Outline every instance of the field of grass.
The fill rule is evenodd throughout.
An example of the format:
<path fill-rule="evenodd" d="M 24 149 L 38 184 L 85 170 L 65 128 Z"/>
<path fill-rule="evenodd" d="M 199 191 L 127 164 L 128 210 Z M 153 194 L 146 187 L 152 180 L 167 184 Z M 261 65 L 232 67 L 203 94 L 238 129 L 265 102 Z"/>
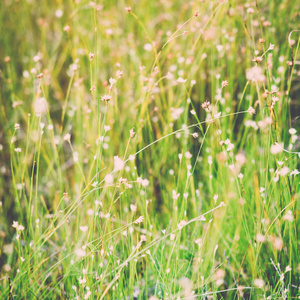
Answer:
<path fill-rule="evenodd" d="M 250 2 L 223 0 L 203 1 L 157 0 L 0 0 L 0 299 L 273 299 L 300 299 L 300 293 L 300 135 L 300 2 L 296 0 L 259 0 Z"/>

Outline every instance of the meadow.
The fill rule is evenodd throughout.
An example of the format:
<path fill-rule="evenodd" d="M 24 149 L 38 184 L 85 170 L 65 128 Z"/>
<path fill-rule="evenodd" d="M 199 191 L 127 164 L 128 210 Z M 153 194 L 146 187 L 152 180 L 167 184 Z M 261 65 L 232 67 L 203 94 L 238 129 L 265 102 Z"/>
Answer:
<path fill-rule="evenodd" d="M 0 0 L 0 299 L 151 299 L 300 299 L 300 139 L 300 2 L 296 0 L 258 0 L 254 1 L 206 0 L 93 0 Z"/>

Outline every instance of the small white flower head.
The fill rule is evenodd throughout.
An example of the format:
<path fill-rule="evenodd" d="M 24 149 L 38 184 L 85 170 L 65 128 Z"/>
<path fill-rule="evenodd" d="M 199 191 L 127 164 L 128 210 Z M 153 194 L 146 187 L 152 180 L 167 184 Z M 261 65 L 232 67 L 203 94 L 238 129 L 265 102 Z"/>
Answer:
<path fill-rule="evenodd" d="M 271 153 L 271 154 L 275 155 L 281 153 L 283 150 L 283 144 L 275 143 L 276 144 L 272 145 L 270 149 Z"/>
<path fill-rule="evenodd" d="M 175 234 L 170 234 L 170 240 L 174 240 L 175 238 Z"/>
<path fill-rule="evenodd" d="M 273 50 L 275 46 L 275 45 L 270 43 L 268 50 Z"/>
<path fill-rule="evenodd" d="M 81 257 L 87 256 L 86 255 L 85 249 L 84 251 L 82 248 L 81 248 L 76 250 L 75 251 L 76 256 Z"/>
<path fill-rule="evenodd" d="M 20 129 L 20 124 L 16 123 L 15 122 L 14 129 L 16 130 Z"/>
<path fill-rule="evenodd" d="M 262 289 L 265 285 L 265 281 L 262 279 L 256 279 L 254 280 L 254 284 L 257 288 L 261 288 Z"/>
<path fill-rule="evenodd" d="M 294 170 L 290 173 L 290 176 L 293 176 L 291 175 L 295 176 L 299 174 L 300 174 L 300 172 L 296 169 Z"/>
<path fill-rule="evenodd" d="M 146 43 L 144 46 L 144 50 L 148 51 L 148 52 L 152 51 L 153 47 L 151 43 Z"/>
<path fill-rule="evenodd" d="M 85 284 L 86 283 L 86 279 L 84 278 L 79 278 L 78 281 L 79 279 L 79 284 Z M 76 287 L 75 286 L 75 288 L 76 288 Z"/>
<path fill-rule="evenodd" d="M 123 169 L 125 165 L 124 161 L 119 157 L 118 156 L 114 156 L 114 170 L 115 172 L 119 171 Z"/>
<path fill-rule="evenodd" d="M 238 176 L 239 179 L 241 179 L 245 176 L 241 173 L 239 173 Z"/>
<path fill-rule="evenodd" d="M 291 135 L 295 135 L 297 131 L 295 128 L 291 128 L 290 127 L 289 132 Z"/>
<path fill-rule="evenodd" d="M 185 153 L 185 157 L 188 159 L 192 158 L 192 154 L 188 151 Z"/>
<path fill-rule="evenodd" d="M 180 230 L 188 223 L 184 220 L 181 221 L 181 222 L 177 224 L 178 229 Z"/>
<path fill-rule="evenodd" d="M 104 125 L 104 131 L 106 132 L 110 130 L 111 130 L 111 129 L 110 125 Z"/>
<path fill-rule="evenodd" d="M 286 176 L 290 171 L 290 169 L 286 166 L 281 169 L 276 171 L 277 174 L 281 176 Z"/>
<path fill-rule="evenodd" d="M 34 109 L 36 116 L 40 116 L 46 114 L 48 109 L 48 104 L 45 98 L 43 96 L 42 98 L 38 98 L 34 103 Z"/>
<path fill-rule="evenodd" d="M 130 206 L 131 211 L 134 212 L 137 210 L 137 206 L 132 204 Z"/>
<path fill-rule="evenodd" d="M 178 83 L 184 83 L 188 80 L 181 78 L 183 77 L 179 77 L 177 80 Z"/>
<path fill-rule="evenodd" d="M 131 129 L 130 130 L 130 138 L 134 137 L 135 133 L 133 128 Z"/>
<path fill-rule="evenodd" d="M 105 102 L 108 102 L 111 98 L 111 96 L 107 94 L 106 94 L 102 96 L 101 95 L 101 100 Z"/>
<path fill-rule="evenodd" d="M 266 79 L 265 74 L 264 76 L 262 68 L 258 67 L 258 65 L 246 70 L 246 76 L 247 80 L 254 82 L 264 82 Z"/>
<path fill-rule="evenodd" d="M 95 54 L 90 52 L 89 55 L 89 60 L 92 61 L 95 55 Z"/>
<path fill-rule="evenodd" d="M 58 18 L 61 18 L 63 15 L 63 11 L 61 9 L 57 9 L 55 12 L 55 16 Z"/>
<path fill-rule="evenodd" d="M 172 190 L 172 197 L 174 201 L 175 199 L 175 201 L 179 198 L 180 194 L 181 193 L 178 193 L 174 190 Z"/>
<path fill-rule="evenodd" d="M 215 203 L 216 203 L 218 198 L 218 194 L 215 194 L 213 198 Z"/>
<path fill-rule="evenodd" d="M 16 228 L 17 231 L 23 231 L 25 229 L 24 226 L 23 226 L 19 224 L 18 225 L 18 221 L 13 221 L 13 223 L 12 227 Z"/>
<path fill-rule="evenodd" d="M 141 216 L 136 220 L 133 222 L 136 224 L 138 224 L 143 222 L 144 218 L 145 217 Z"/>
<path fill-rule="evenodd" d="M 68 133 L 64 136 L 64 141 L 66 141 L 70 142 L 71 135 L 72 134 Z"/>
<path fill-rule="evenodd" d="M 111 185 L 113 183 L 114 179 L 113 175 L 111 174 L 109 174 L 105 176 L 104 180 L 106 185 Z"/>
<path fill-rule="evenodd" d="M 250 106 L 248 110 L 246 111 L 251 115 L 255 114 L 255 109 L 254 108 Z"/>
<path fill-rule="evenodd" d="M 86 232 L 88 230 L 88 226 L 79 226 L 79 228 L 82 232 Z"/>
<path fill-rule="evenodd" d="M 181 162 L 182 158 L 183 154 L 181 153 L 177 155 L 179 156 L 178 157 Z"/>

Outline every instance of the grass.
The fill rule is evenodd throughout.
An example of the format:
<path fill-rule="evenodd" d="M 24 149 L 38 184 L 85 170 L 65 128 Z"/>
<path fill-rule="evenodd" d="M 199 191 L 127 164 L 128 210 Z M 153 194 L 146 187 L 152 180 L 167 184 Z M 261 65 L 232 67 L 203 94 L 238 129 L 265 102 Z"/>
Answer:
<path fill-rule="evenodd" d="M 238 1 L 90 1 L 80 0 L 26 1 L 4 0 L 0 2 L 0 183 L 0 295 L 4 299 L 295 299 L 300 296 L 299 285 L 300 260 L 299 245 L 299 148 L 300 113 L 299 96 L 299 20 L 300 2 L 295 0 L 242 2 Z"/>

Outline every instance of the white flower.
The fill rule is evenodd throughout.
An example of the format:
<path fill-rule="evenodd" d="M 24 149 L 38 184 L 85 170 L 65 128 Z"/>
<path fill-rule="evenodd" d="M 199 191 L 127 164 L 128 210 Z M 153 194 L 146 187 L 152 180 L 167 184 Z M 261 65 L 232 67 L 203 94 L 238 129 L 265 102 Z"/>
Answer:
<path fill-rule="evenodd" d="M 79 284 L 83 284 L 86 283 L 86 279 L 84 278 L 79 278 L 78 281 L 79 279 Z"/>
<path fill-rule="evenodd" d="M 131 211 L 134 212 L 137 210 L 137 206 L 136 206 L 132 204 L 130 206 Z"/>
<path fill-rule="evenodd" d="M 263 288 L 265 284 L 265 281 L 262 279 L 255 279 L 254 281 L 254 285 L 259 288 Z"/>
<path fill-rule="evenodd" d="M 242 173 L 239 173 L 238 176 L 238 178 L 242 179 L 244 176 Z"/>
<path fill-rule="evenodd" d="M 296 134 L 297 130 L 293 128 L 290 128 L 289 131 L 290 134 L 292 135 Z"/>
<path fill-rule="evenodd" d="M 285 176 L 289 173 L 290 169 L 287 167 L 283 167 L 282 169 L 278 170 L 277 169 L 277 174 L 281 176 Z"/>
<path fill-rule="evenodd" d="M 75 250 L 75 254 L 79 257 L 83 257 L 87 255 L 86 254 L 85 250 L 84 250 L 80 248 L 80 249 Z"/>
<path fill-rule="evenodd" d="M 88 230 L 88 226 L 79 226 L 79 228 L 82 232 L 86 232 Z"/>
<path fill-rule="evenodd" d="M 144 46 L 144 50 L 148 51 L 149 53 L 153 48 L 152 44 L 148 43 L 147 42 Z"/>
<path fill-rule="evenodd" d="M 64 141 L 70 141 L 71 136 L 70 133 L 67 133 L 64 137 Z"/>
<path fill-rule="evenodd" d="M 271 146 L 270 150 L 273 155 L 275 155 L 281 153 L 283 150 L 283 144 L 275 143 L 275 144 Z"/>
<path fill-rule="evenodd" d="M 181 78 L 183 77 L 179 77 L 177 80 L 178 83 L 184 83 L 188 80 Z"/>
<path fill-rule="evenodd" d="M 293 176 L 300 174 L 300 172 L 296 169 L 294 170 L 290 173 L 290 176 L 295 175 Z"/>
<path fill-rule="evenodd" d="M 113 175 L 111 174 L 109 174 L 105 176 L 104 180 L 106 185 L 109 185 L 113 183 L 114 179 Z"/>
<path fill-rule="evenodd" d="M 192 158 L 192 154 L 188 151 L 185 153 L 185 157 L 188 159 Z"/>
<path fill-rule="evenodd" d="M 40 115 L 46 114 L 48 107 L 48 105 L 46 99 L 43 97 L 38 99 L 34 102 L 34 108 L 35 114 L 38 116 L 42 116 Z"/>
<path fill-rule="evenodd" d="M 171 113 L 171 117 L 175 120 L 179 119 L 180 115 L 184 112 L 184 108 L 182 107 L 178 107 L 180 108 L 174 109 Z"/>
<path fill-rule="evenodd" d="M 177 224 L 178 229 L 180 230 L 188 223 L 184 220 L 181 221 L 181 222 Z"/>
<path fill-rule="evenodd" d="M 178 192 L 177 194 L 175 190 L 172 191 L 172 197 L 174 201 L 175 199 L 175 201 L 179 198 L 180 194 Z"/>
<path fill-rule="evenodd" d="M 143 222 L 144 218 L 145 217 L 141 216 L 136 220 L 133 222 L 136 224 L 138 224 Z"/>
<path fill-rule="evenodd" d="M 170 240 L 174 240 L 175 238 L 175 234 L 170 234 Z"/>
<path fill-rule="evenodd" d="M 117 156 L 114 156 L 114 169 L 115 173 L 117 171 L 119 171 L 123 169 L 125 164 L 123 160 Z"/>
<path fill-rule="evenodd" d="M 263 70 L 259 67 L 258 66 L 254 66 L 246 71 L 246 76 L 247 80 L 255 82 L 264 82 L 266 78 L 264 74 L 263 75 Z"/>
<path fill-rule="evenodd" d="M 246 111 L 251 115 L 255 114 L 255 109 L 254 108 L 250 106 L 248 110 Z"/>

